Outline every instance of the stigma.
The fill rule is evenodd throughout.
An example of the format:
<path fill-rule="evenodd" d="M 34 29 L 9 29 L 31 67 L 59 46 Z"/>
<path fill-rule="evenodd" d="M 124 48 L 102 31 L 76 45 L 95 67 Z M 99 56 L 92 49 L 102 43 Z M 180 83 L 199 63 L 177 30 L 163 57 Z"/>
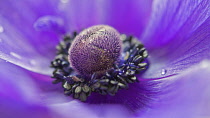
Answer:
<path fill-rule="evenodd" d="M 105 72 L 113 67 L 114 63 L 118 63 L 116 62 L 120 60 L 119 59 L 121 52 L 121 48 L 122 42 L 120 39 L 120 34 L 113 28 L 109 26 L 103 25 L 97 25 L 84 30 L 80 34 L 76 36 L 69 50 L 69 61 L 73 69 L 79 73 L 79 74 L 83 75 L 88 78 L 88 77 L 92 77 L 90 76 L 95 73 L 98 75 L 103 75 L 104 73 Z"/>
<path fill-rule="evenodd" d="M 92 92 L 98 93 L 104 95 L 109 95 L 114 96 L 119 90 L 124 89 L 129 89 L 129 84 L 131 83 L 140 82 L 136 76 L 136 75 L 144 72 L 148 67 L 148 63 L 147 59 L 148 55 L 147 51 L 142 43 L 136 38 L 132 36 L 126 36 L 125 34 L 121 34 L 116 30 L 110 26 L 104 25 L 96 25 L 98 26 L 93 26 L 84 30 L 78 34 L 75 32 L 70 36 L 65 36 L 57 47 L 57 55 L 51 63 L 51 67 L 55 69 L 52 78 L 54 78 L 53 83 L 62 83 L 62 86 L 66 95 L 72 95 L 76 99 L 84 101 L 90 96 Z"/>

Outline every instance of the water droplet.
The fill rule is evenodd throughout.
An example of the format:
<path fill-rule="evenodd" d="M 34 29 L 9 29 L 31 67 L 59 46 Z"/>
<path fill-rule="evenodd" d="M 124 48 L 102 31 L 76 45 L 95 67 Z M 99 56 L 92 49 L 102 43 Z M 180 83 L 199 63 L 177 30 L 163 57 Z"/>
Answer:
<path fill-rule="evenodd" d="M 10 55 L 19 59 L 21 59 L 23 58 L 19 55 L 13 52 L 10 52 Z"/>
<path fill-rule="evenodd" d="M 0 33 L 4 32 L 4 30 L 3 26 L 0 25 Z"/>
<path fill-rule="evenodd" d="M 161 75 L 165 75 L 167 72 L 167 70 L 166 69 L 162 69 L 161 71 Z"/>

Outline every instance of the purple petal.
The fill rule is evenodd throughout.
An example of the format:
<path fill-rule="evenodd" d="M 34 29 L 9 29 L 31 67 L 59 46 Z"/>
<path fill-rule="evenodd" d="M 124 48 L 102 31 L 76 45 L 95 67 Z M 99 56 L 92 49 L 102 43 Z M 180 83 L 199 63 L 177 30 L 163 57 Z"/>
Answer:
<path fill-rule="evenodd" d="M 0 58 L 25 68 L 33 71 L 47 74 L 50 70 L 49 67 L 50 60 L 54 57 L 55 53 L 55 46 L 58 42 L 59 37 L 57 33 L 53 32 L 37 32 L 33 27 L 34 22 L 41 16 L 49 15 L 56 16 L 56 1 L 36 1 L 36 2 L 32 0 L 15 2 L 12 0 L 8 0 L 6 1 L 0 1 L 0 15 L 1 13 L 0 20 Z"/>
<path fill-rule="evenodd" d="M 46 107 L 40 104 L 40 98 L 37 97 L 39 93 L 38 92 L 35 85 L 23 70 L 9 63 L 6 63 L 1 60 L 0 61 L 1 68 L 0 71 L 0 76 L 1 74 L 0 81 L 0 102 L 1 100 L 0 107 L 0 117 L 3 118 L 21 117 L 23 118 L 27 117 L 38 118 L 47 117 L 45 118 L 50 118 L 51 113 L 50 112 Z"/>
<path fill-rule="evenodd" d="M 187 0 L 161 0 L 157 1 L 154 1 L 153 8 L 153 13 L 149 25 L 146 30 L 142 38 L 145 45 L 149 50 L 150 58 L 149 56 L 150 66 L 149 70 L 144 75 L 145 78 L 159 78 L 173 75 L 179 73 L 190 66 L 199 62 L 205 59 L 210 59 L 210 44 L 209 46 L 210 38 L 209 25 L 210 21 L 210 17 L 209 11 L 210 5 L 208 0 L 201 0 L 197 1 Z"/>
<path fill-rule="evenodd" d="M 106 9 L 104 10 L 106 11 L 103 17 L 106 24 L 110 25 L 114 27 L 122 33 L 131 34 L 139 37 L 147 24 L 151 13 L 152 0 L 137 0 L 139 1 L 133 0 L 126 1 L 118 0 L 113 1 L 111 0 L 106 3 L 107 5 Z"/>
<path fill-rule="evenodd" d="M 47 118 L 52 118 L 52 117 L 47 109 L 41 106 L 35 105 L 29 105 L 21 101 L 13 100 L 6 98 L 4 98 L 0 97 L 1 102 L 0 109 L 1 112 L 0 117 L 3 118 L 17 118 L 15 117 L 22 118 L 44 118 L 42 117 Z"/>
<path fill-rule="evenodd" d="M 85 117 L 88 118 L 95 118 L 102 117 L 107 118 L 114 117 L 118 118 L 118 117 L 122 118 L 126 118 L 132 115 L 128 109 L 122 104 L 122 105 L 117 103 L 113 104 L 109 101 L 110 99 L 107 100 L 108 104 L 102 103 L 104 104 L 91 104 L 82 102 L 73 98 L 69 96 L 65 96 L 61 87 L 61 85 L 56 84 L 52 84 L 51 78 L 48 77 L 44 75 L 42 75 L 35 73 L 30 73 L 31 77 L 36 79 L 34 79 L 39 87 L 41 96 L 40 97 L 40 98 L 44 104 L 45 103 L 50 110 L 58 115 L 63 118 L 70 118 L 68 117 L 77 118 Z M 95 102 L 98 102 L 93 96 L 93 100 L 96 100 Z M 106 99 L 105 95 L 104 97 L 103 95 L 103 99 Z M 132 103 L 133 106 L 137 103 Z M 118 99 L 120 98 L 116 98 L 115 101 Z M 103 100 L 98 100 L 101 101 Z"/>
<path fill-rule="evenodd" d="M 73 31 L 78 31 L 93 25 L 100 24 L 105 24 L 110 25 L 114 27 L 122 33 L 135 34 L 133 35 L 139 36 L 147 23 L 148 19 L 150 15 L 151 8 L 151 4 L 152 0 L 146 0 L 148 1 L 142 0 L 137 1 L 133 0 L 128 1 L 116 0 L 114 1 L 110 0 L 96 1 L 98 0 L 89 1 L 81 0 L 83 1 L 72 0 L 74 1 L 63 0 L 63 1 L 60 5 L 60 9 L 61 13 L 63 13 L 66 18 L 68 25 L 72 32 Z"/>
<path fill-rule="evenodd" d="M 9 97 L 13 99 L 25 101 L 29 101 L 32 103 L 37 101 L 37 98 L 36 100 L 35 96 L 37 92 L 37 91 L 35 88 L 34 90 L 35 86 L 34 84 L 26 73 L 19 68 L 9 63 L 3 62 L 5 61 L 0 60 L 1 69 L 0 70 L 1 75 L 0 84 L 1 85 L 0 88 L 1 88 L 0 95 L 8 96 Z"/>
<path fill-rule="evenodd" d="M 139 117 L 140 116 L 144 118 L 197 118 L 206 118 L 210 117 L 210 85 L 209 87 L 210 80 L 209 75 L 210 77 L 210 61 L 204 61 L 199 64 L 198 64 L 193 68 L 189 69 L 182 74 L 173 77 L 160 80 L 162 82 L 161 87 L 162 91 L 159 97 L 153 105 L 154 106 L 150 108 L 146 111 L 139 113 Z"/>
<path fill-rule="evenodd" d="M 162 118 L 166 118 L 170 117 L 179 118 L 187 117 L 191 118 L 204 117 L 209 117 L 210 115 L 208 111 L 210 110 L 210 89 L 209 85 L 210 79 L 206 78 L 210 75 L 210 61 L 205 61 L 195 66 L 196 68 L 189 69 L 179 75 L 168 78 L 156 80 L 147 80 L 141 79 L 141 80 L 138 86 L 130 85 L 130 89 L 126 90 L 122 90 L 113 97 L 109 96 L 103 96 L 92 94 L 89 99 L 88 103 L 84 103 L 77 100 L 75 100 L 70 97 L 64 97 L 58 90 L 57 86 L 54 87 L 49 84 L 42 84 L 43 95 L 42 100 L 50 105 L 47 106 L 54 112 L 65 118 L 70 117 L 78 118 L 82 117 L 87 116 L 91 118 L 104 117 L 121 117 L 123 118 L 132 117 L 155 118 L 153 117 Z M 42 76 L 36 74 L 32 77 L 38 77 L 42 78 Z M 156 83 L 153 85 L 145 83 L 147 83 Z M 80 113 L 76 112 L 80 110 Z M 75 114 L 68 114 L 73 113 Z"/>
<path fill-rule="evenodd" d="M 128 89 L 127 90 L 125 89 L 119 90 L 117 94 L 113 96 L 107 95 L 106 96 L 98 94 L 99 93 L 92 93 L 90 97 L 87 100 L 88 103 L 93 104 L 102 104 L 100 103 L 109 104 L 119 104 L 125 106 L 128 110 L 133 111 L 139 110 L 149 106 L 153 98 L 155 98 L 156 95 L 159 91 L 158 84 L 157 82 L 140 80 L 142 82 L 131 84 L 130 84 Z"/>
<path fill-rule="evenodd" d="M 31 79 L 35 82 L 37 87 L 39 90 L 39 95 L 36 97 L 39 97 L 42 101 L 43 103 L 48 104 L 57 104 L 64 103 L 68 102 L 72 100 L 73 99 L 68 96 L 65 96 L 63 92 L 63 90 L 61 86 L 61 84 L 53 84 L 52 82 L 52 78 L 48 76 L 39 74 L 38 73 L 28 72 L 27 72 L 30 76 Z"/>
<path fill-rule="evenodd" d="M 68 117 L 77 118 L 84 118 L 82 117 L 89 118 L 128 118 L 132 117 L 132 114 L 125 108 L 119 105 L 109 104 L 104 104 L 96 105 L 86 104 L 76 101 L 72 101 L 70 102 L 69 102 L 61 104 L 55 104 L 50 106 L 53 111 L 59 114 L 61 114 L 59 115 L 63 117 L 61 118 L 70 118 Z"/>
<path fill-rule="evenodd" d="M 118 92 L 115 96 L 106 95 L 106 96 L 98 94 L 99 93 L 92 93 L 88 98 L 86 102 L 86 104 L 93 106 L 96 106 L 100 104 L 107 104 L 120 105 L 127 108 L 128 111 L 135 111 L 146 107 L 149 106 L 150 102 L 154 99 L 156 95 L 160 90 L 158 87 L 158 82 L 147 80 L 141 80 L 141 82 L 133 84 L 130 84 L 129 89 L 123 89 Z M 51 78 L 47 77 L 47 76 L 34 73 L 30 73 L 31 77 L 36 81 L 37 85 L 41 91 L 42 95 L 41 97 L 44 103 L 53 104 L 63 104 L 72 101 L 79 101 L 69 96 L 65 96 L 61 84 L 52 84 L 52 82 Z"/>

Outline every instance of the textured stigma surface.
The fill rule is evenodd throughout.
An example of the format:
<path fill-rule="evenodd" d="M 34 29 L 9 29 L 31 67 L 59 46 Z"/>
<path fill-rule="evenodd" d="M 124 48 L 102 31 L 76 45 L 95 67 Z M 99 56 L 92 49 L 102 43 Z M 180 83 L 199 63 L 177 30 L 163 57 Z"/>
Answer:
<path fill-rule="evenodd" d="M 84 30 L 76 37 L 70 49 L 69 50 L 69 60 L 71 64 L 71 65 L 74 69 L 75 70 L 82 75 L 89 77 L 94 73 L 101 74 L 112 67 L 115 62 L 117 62 L 120 56 L 121 52 L 121 47 L 122 43 L 120 39 L 120 35 L 116 30 L 109 26 L 103 25 L 97 25 Z"/>

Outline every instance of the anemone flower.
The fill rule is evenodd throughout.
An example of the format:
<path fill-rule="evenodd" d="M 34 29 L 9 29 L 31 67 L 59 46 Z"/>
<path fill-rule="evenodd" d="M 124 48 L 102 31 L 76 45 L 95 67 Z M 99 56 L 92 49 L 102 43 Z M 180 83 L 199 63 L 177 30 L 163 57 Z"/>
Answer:
<path fill-rule="evenodd" d="M 29 0 L 16 1 L 10 0 L 0 0 L 0 61 L 1 65 L 0 71 L 1 75 L 0 80 L 0 118 L 28 117 L 37 118 L 80 118 L 84 117 L 89 118 L 132 118 L 136 117 L 147 118 L 210 118 L 210 60 L 210 16 L 210 0 L 175 0 L 133 1 L 125 1 L 119 0 L 115 1 L 107 0 L 96 1 L 52 0 L 35 0 L 37 1 Z M 113 27 L 122 34 L 132 35 L 138 38 L 144 45 L 148 51 L 149 68 L 145 72 L 138 76 L 139 83 L 130 84 L 127 90 L 120 90 L 115 96 L 92 94 L 85 103 L 68 96 L 64 95 L 61 86 L 52 84 L 52 68 L 49 67 L 56 53 L 55 47 L 59 44 L 59 40 L 66 34 L 70 34 L 75 31 L 80 31 L 90 26 L 100 24 L 105 24 Z"/>

